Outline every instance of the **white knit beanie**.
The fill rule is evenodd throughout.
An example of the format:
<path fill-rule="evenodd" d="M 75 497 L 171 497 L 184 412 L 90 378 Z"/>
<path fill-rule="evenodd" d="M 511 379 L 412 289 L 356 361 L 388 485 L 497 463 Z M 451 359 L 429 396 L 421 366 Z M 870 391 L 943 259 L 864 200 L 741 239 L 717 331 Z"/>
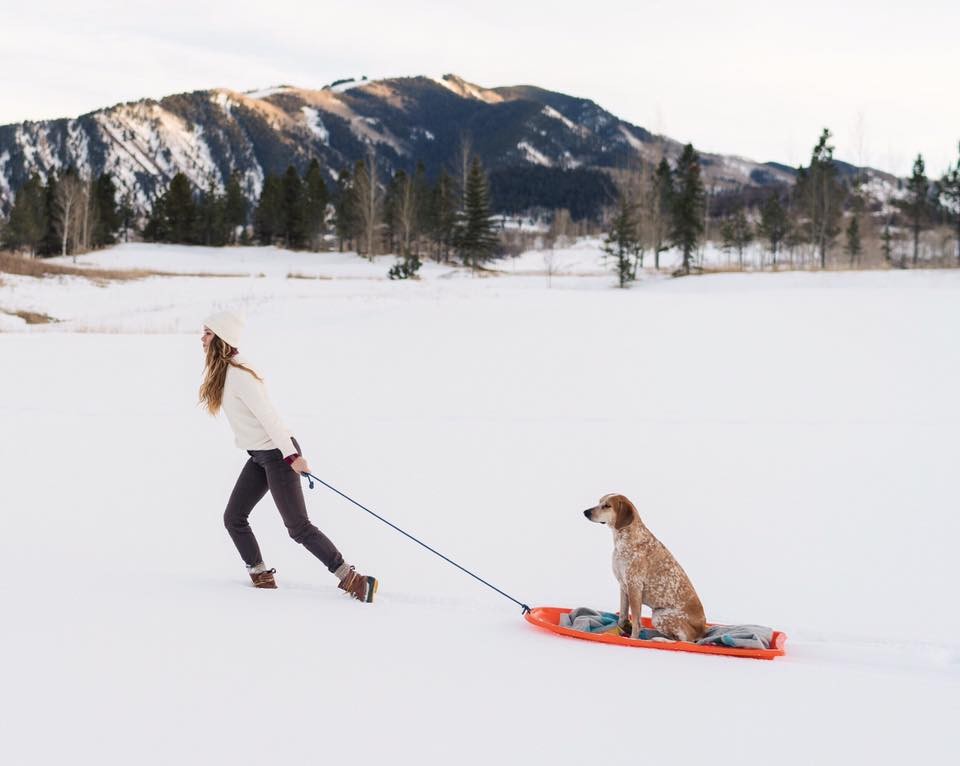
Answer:
<path fill-rule="evenodd" d="M 204 325 L 229 345 L 234 348 L 239 348 L 241 338 L 244 325 L 244 320 L 241 316 L 229 311 L 223 311 L 210 316 L 204 321 Z"/>

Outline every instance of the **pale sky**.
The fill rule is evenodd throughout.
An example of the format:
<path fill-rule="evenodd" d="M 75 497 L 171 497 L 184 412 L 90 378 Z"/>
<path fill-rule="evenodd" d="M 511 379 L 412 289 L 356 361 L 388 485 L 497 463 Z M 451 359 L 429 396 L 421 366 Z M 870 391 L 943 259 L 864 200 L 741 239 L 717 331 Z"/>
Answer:
<path fill-rule="evenodd" d="M 706 150 L 795 165 L 806 160 L 823 126 L 833 130 L 837 158 L 908 175 L 914 156 L 923 153 L 929 176 L 938 176 L 957 159 L 960 139 L 960 100 L 958 93 L 960 8 L 959 0 L 820 0 L 664 1 L 534 2 L 491 0 L 469 4 L 428 0 L 224 2 L 220 0 L 109 1 L 0 0 L 0 124 L 32 119 L 72 116 L 123 101 L 220 86 L 242 91 L 282 83 L 315 89 L 339 78 L 456 74 L 484 86 L 530 84 L 591 99 L 623 119 Z"/>

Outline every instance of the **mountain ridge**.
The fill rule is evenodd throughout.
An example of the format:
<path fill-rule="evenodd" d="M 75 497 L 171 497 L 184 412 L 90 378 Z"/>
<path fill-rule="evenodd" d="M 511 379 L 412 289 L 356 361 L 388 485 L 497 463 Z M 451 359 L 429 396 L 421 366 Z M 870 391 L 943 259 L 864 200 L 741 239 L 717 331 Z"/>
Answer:
<path fill-rule="evenodd" d="M 347 78 L 315 90 L 285 84 L 241 93 L 228 88 L 214 88 L 120 103 L 74 117 L 0 125 L 0 211 L 8 212 L 18 189 L 34 171 L 44 178 L 72 166 L 87 174 L 112 173 L 122 196 L 128 193 L 136 210 L 145 211 L 175 173 L 184 172 L 196 187 L 222 189 L 231 172 L 238 172 L 245 195 L 255 201 L 267 174 L 278 174 L 291 164 L 302 171 L 313 156 L 321 160 L 331 181 L 375 146 L 379 171 L 387 175 L 422 160 L 431 172 L 452 162 L 463 135 L 470 135 L 472 147 L 489 171 L 534 165 L 556 169 L 597 168 L 610 170 L 678 155 L 681 143 L 618 118 L 591 100 L 527 85 L 486 88 L 449 73 L 439 78 L 419 76 L 372 80 Z M 701 153 L 706 182 L 717 189 L 792 183 L 794 171 L 779 163 L 761 163 L 737 156 Z"/>

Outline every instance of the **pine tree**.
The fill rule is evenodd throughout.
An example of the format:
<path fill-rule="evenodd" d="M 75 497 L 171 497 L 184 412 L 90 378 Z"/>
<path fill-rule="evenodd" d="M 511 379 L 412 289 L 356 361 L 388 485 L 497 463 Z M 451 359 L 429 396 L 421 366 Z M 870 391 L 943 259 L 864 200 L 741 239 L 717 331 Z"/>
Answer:
<path fill-rule="evenodd" d="M 400 226 L 399 215 L 401 193 L 407 182 L 407 175 L 403 169 L 399 169 L 395 173 L 387 187 L 384 197 L 384 221 L 386 228 L 388 252 L 394 253 L 398 251 L 397 244 Z"/>
<path fill-rule="evenodd" d="M 626 193 L 621 192 L 617 213 L 612 223 L 612 227 L 604 242 L 603 249 L 614 262 L 619 287 L 623 288 L 636 279 L 638 262 L 643 250 L 640 234 L 638 213 L 635 205 Z"/>
<path fill-rule="evenodd" d="M 143 240 L 150 242 L 162 242 L 169 241 L 167 228 L 165 206 L 166 208 L 166 194 L 164 193 L 156 197 L 152 204 L 142 231 Z"/>
<path fill-rule="evenodd" d="M 496 249 L 498 241 L 491 216 L 488 185 L 478 157 L 474 157 L 467 177 L 463 212 L 456 235 L 456 245 L 462 261 L 475 269 L 483 262 L 492 256 Z"/>
<path fill-rule="evenodd" d="M 684 148 L 677 164 L 675 175 L 675 186 L 671 211 L 671 236 L 674 244 L 681 249 L 683 259 L 680 273 L 686 275 L 690 273 L 692 257 L 704 228 L 705 194 L 698 155 L 691 144 L 687 144 Z"/>
<path fill-rule="evenodd" d="M 893 250 L 892 244 L 893 240 L 893 236 L 891 232 L 889 222 L 885 224 L 881 237 L 881 249 L 885 260 L 888 264 L 892 264 L 893 260 L 892 258 Z"/>
<path fill-rule="evenodd" d="M 136 213 L 133 204 L 133 197 L 129 190 L 124 193 L 118 212 L 119 228 L 120 234 L 124 242 L 128 241 L 129 237 L 129 232 L 135 227 Z"/>
<path fill-rule="evenodd" d="M 854 215 L 850 217 L 850 222 L 846 230 L 846 251 L 850 258 L 850 265 L 854 266 L 858 260 L 862 251 L 859 224 L 859 215 Z"/>
<path fill-rule="evenodd" d="M 224 207 L 224 224 L 227 229 L 227 241 L 231 244 L 237 243 L 237 232 L 245 229 L 247 222 L 247 200 L 242 190 L 238 173 L 232 173 L 226 185 Z"/>
<path fill-rule="evenodd" d="M 193 239 L 194 243 L 210 246 L 224 246 L 227 242 L 229 233 L 225 220 L 225 195 L 219 193 L 213 176 L 208 179 L 207 189 L 199 195 L 196 201 L 196 227 Z"/>
<path fill-rule="evenodd" d="M 33 257 L 42 249 L 47 233 L 46 189 L 37 174 L 32 174 L 16 193 L 14 204 L 7 223 L 2 230 L 2 246 L 12 250 L 27 250 Z"/>
<path fill-rule="evenodd" d="M 56 175 L 52 174 L 47 177 L 47 183 L 43 188 L 45 232 L 42 241 L 37 250 L 37 254 L 50 255 L 58 255 L 62 244 L 57 230 L 56 215 L 59 180 Z"/>
<path fill-rule="evenodd" d="M 457 220 L 457 196 L 453 181 L 445 169 L 442 169 L 432 193 L 429 208 L 429 230 L 436 245 L 437 260 L 446 262 L 449 258 L 451 249 L 454 245 Z"/>
<path fill-rule="evenodd" d="M 775 269 L 777 262 L 777 255 L 787 235 L 789 222 L 786 211 L 782 204 L 779 192 L 774 191 L 763 204 L 760 211 L 761 216 L 758 231 L 761 236 L 769 242 L 769 247 L 772 257 L 772 264 Z"/>
<path fill-rule="evenodd" d="M 299 249 L 303 247 L 306 239 L 305 216 L 305 198 L 303 184 L 297 171 L 292 165 L 287 168 L 282 180 L 282 206 L 283 236 L 285 246 L 292 249 Z"/>
<path fill-rule="evenodd" d="M 346 243 L 352 244 L 356 236 L 357 224 L 355 205 L 355 195 L 352 178 L 349 170 L 345 168 L 339 173 L 337 180 L 337 195 L 335 203 L 335 228 L 338 240 L 338 249 L 342 253 Z"/>
<path fill-rule="evenodd" d="M 314 250 L 319 250 L 325 230 L 328 199 L 328 193 L 319 161 L 315 158 L 310 161 L 304 180 L 304 226 L 307 245 Z"/>
<path fill-rule="evenodd" d="M 171 181 L 170 187 L 164 195 L 165 199 L 164 205 L 165 227 L 167 237 L 165 241 L 176 243 L 192 244 L 194 240 L 194 232 L 196 224 L 196 206 L 192 187 L 188 178 L 182 173 L 177 173 Z"/>
<path fill-rule="evenodd" d="M 669 249 L 670 215 L 673 198 L 673 178 L 671 169 L 665 157 L 661 159 L 653 175 L 651 214 L 653 240 L 652 244 L 656 271 L 660 268 L 659 261 L 661 253 Z"/>
<path fill-rule="evenodd" d="M 837 179 L 838 172 L 833 157 L 834 147 L 828 143 L 832 135 L 826 127 L 812 153 L 809 168 L 799 168 L 794 191 L 798 206 L 805 216 L 806 239 L 813 244 L 820 256 L 820 267 L 825 268 L 828 251 L 840 230 L 839 223 L 842 216 L 842 200 L 843 190 Z"/>
<path fill-rule="evenodd" d="M 743 252 L 753 239 L 753 232 L 749 222 L 746 217 L 743 207 L 741 207 L 725 219 L 721 227 L 722 246 L 724 250 L 736 249 L 738 256 L 739 269 L 743 271 Z"/>
<path fill-rule="evenodd" d="M 284 235 L 283 196 L 283 190 L 281 179 L 274 175 L 269 175 L 265 178 L 254 216 L 254 229 L 257 240 L 263 245 L 271 245 Z"/>
<path fill-rule="evenodd" d="M 910 219 L 913 236 L 913 252 L 912 263 L 915 267 L 918 263 L 919 249 L 919 236 L 929 214 L 929 203 L 928 199 L 929 187 L 929 181 L 925 174 L 925 166 L 922 155 L 918 154 L 913 166 L 913 173 L 906 183 L 909 194 L 906 203 L 906 209 Z"/>
<path fill-rule="evenodd" d="M 94 193 L 96 216 L 93 238 L 93 247 L 101 247 L 116 243 L 116 234 L 121 224 L 119 212 L 116 201 L 116 187 L 109 173 L 104 173 L 98 177 L 95 184 Z"/>
<path fill-rule="evenodd" d="M 940 183 L 941 187 L 941 193 L 950 204 L 953 209 L 954 223 L 956 228 L 957 250 L 957 258 L 958 266 L 960 266 L 960 157 L 958 159 L 955 166 L 949 170 L 942 178 Z"/>
<path fill-rule="evenodd" d="M 415 212 L 412 231 L 413 253 L 419 257 L 421 253 L 421 239 L 428 230 L 429 226 L 429 212 L 430 188 L 427 180 L 426 167 L 422 161 L 418 161 L 414 172 L 413 183 L 413 192 L 415 203 Z"/>

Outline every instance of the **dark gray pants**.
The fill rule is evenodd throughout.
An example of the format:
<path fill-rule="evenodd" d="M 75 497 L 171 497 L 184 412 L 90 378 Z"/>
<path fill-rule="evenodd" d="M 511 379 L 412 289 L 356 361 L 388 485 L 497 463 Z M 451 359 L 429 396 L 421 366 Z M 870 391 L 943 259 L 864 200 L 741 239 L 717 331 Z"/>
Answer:
<path fill-rule="evenodd" d="M 325 564 L 329 571 L 334 572 L 343 562 L 343 557 L 332 542 L 310 522 L 306 511 L 300 476 L 285 462 L 280 449 L 247 451 L 250 457 L 244 466 L 229 499 L 224 515 L 224 524 L 245 563 L 251 566 L 262 563 L 262 556 L 256 539 L 248 522 L 249 514 L 269 489 L 291 538 L 305 547 Z M 295 447 L 300 450 L 299 444 L 293 439 Z"/>

